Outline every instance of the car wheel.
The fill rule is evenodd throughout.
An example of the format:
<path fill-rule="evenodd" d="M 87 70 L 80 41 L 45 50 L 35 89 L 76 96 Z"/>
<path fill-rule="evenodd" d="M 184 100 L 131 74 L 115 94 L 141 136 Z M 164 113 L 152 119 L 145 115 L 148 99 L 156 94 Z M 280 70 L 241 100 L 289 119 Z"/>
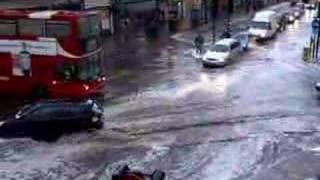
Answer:
<path fill-rule="evenodd" d="M 59 133 L 38 133 L 40 134 L 33 135 L 32 138 L 33 139 L 37 141 L 53 142 L 57 141 L 60 138 L 61 134 Z"/>
<path fill-rule="evenodd" d="M 93 128 L 98 129 L 102 129 L 104 125 L 103 121 L 99 120 L 95 122 L 93 122 Z"/>
<path fill-rule="evenodd" d="M 165 173 L 163 171 L 155 170 L 152 175 L 151 178 L 153 180 L 164 180 L 165 178 Z"/>
<path fill-rule="evenodd" d="M 47 142 L 54 142 L 58 140 L 60 138 L 61 134 L 57 133 L 53 133 L 51 134 L 45 134 L 43 140 Z"/>
<path fill-rule="evenodd" d="M 205 68 L 209 68 L 211 67 L 207 64 L 203 63 L 202 66 Z"/>

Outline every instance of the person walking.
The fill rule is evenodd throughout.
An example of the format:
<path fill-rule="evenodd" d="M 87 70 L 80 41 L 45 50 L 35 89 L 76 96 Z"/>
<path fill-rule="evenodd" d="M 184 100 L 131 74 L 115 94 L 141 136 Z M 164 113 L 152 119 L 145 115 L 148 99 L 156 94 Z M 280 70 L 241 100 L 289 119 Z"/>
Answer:
<path fill-rule="evenodd" d="M 194 42 L 196 49 L 196 53 L 197 53 L 201 54 L 202 52 L 204 41 L 204 40 L 203 36 L 199 33 L 198 33 L 194 41 Z"/>

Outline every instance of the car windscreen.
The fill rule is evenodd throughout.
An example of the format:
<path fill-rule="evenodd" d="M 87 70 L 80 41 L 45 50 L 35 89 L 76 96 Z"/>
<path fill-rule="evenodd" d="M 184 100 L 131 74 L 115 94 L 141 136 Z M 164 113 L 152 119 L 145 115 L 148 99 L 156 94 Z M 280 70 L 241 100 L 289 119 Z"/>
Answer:
<path fill-rule="evenodd" d="M 17 113 L 17 115 L 22 116 L 28 115 L 29 114 L 33 112 L 38 108 L 39 108 L 39 107 L 38 103 L 37 105 L 26 105 L 21 108 Z"/>
<path fill-rule="evenodd" d="M 211 46 L 210 50 L 214 52 L 228 52 L 229 51 L 229 47 L 225 45 L 218 45 L 220 44 Z"/>
<path fill-rule="evenodd" d="M 88 15 L 90 16 L 85 16 L 80 18 L 79 20 L 79 24 L 78 24 L 80 36 L 81 39 L 85 39 L 91 37 L 98 36 L 101 30 L 100 29 L 99 19 L 97 15 Z"/>
<path fill-rule="evenodd" d="M 251 24 L 252 29 L 253 28 L 266 30 L 270 30 L 271 28 L 271 26 L 269 22 L 264 22 L 252 21 Z"/>

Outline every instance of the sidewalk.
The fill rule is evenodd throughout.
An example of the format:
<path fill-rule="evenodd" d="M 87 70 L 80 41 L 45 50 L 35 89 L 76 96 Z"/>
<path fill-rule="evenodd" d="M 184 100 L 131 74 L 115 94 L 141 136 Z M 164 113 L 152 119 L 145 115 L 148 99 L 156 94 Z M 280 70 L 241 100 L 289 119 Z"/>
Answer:
<path fill-rule="evenodd" d="M 205 44 L 208 44 L 212 42 L 212 23 L 209 23 L 196 29 L 194 29 L 177 33 L 171 36 L 171 38 L 177 41 L 189 44 L 189 45 L 193 45 L 194 44 L 194 40 L 197 34 L 198 33 L 199 33 L 203 36 L 205 40 Z M 234 15 L 231 18 L 232 25 L 231 26 L 233 33 L 238 32 L 244 31 L 246 30 L 253 15 L 253 13 L 246 13 L 242 12 Z M 227 17 L 221 17 L 215 21 L 215 27 L 216 29 L 215 34 L 217 40 L 220 35 L 221 35 L 224 29 L 225 23 L 227 21 Z"/>
<path fill-rule="evenodd" d="M 192 29 L 187 31 L 183 31 L 175 34 L 171 36 L 171 38 L 179 42 L 181 42 L 186 43 L 190 45 L 194 45 L 194 40 L 197 34 L 198 33 L 199 33 L 204 36 L 206 46 L 207 45 L 211 43 L 212 43 L 212 23 L 209 23 L 209 24 L 202 26 L 197 29 Z M 246 31 L 255 12 L 253 12 L 253 11 L 249 13 L 241 12 L 232 15 L 231 20 L 232 24 L 231 27 L 233 34 Z M 219 39 L 219 37 L 224 29 L 225 25 L 226 20 L 227 22 L 227 17 L 221 17 L 215 21 L 215 29 L 216 27 L 215 35 L 215 39 Z M 282 10 L 287 7 L 290 3 L 285 2 L 274 5 L 268 6 L 262 9 L 266 10 L 267 9 L 272 10 L 270 9 L 277 10 Z"/>

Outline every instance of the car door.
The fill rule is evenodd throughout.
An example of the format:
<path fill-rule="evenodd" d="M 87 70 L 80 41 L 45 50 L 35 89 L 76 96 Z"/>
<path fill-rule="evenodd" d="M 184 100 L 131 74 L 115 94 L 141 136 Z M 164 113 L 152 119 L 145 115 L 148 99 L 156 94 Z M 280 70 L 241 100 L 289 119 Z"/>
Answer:
<path fill-rule="evenodd" d="M 23 116 L 24 117 L 15 121 L 19 121 L 18 126 L 22 133 L 26 135 L 31 135 L 31 136 L 37 133 L 43 129 L 46 128 L 47 124 L 47 120 L 48 120 L 50 116 L 45 112 L 49 110 L 49 108 L 45 106 L 41 106 L 29 112 Z"/>
<path fill-rule="evenodd" d="M 240 51 L 240 43 L 237 41 L 236 41 L 232 43 L 230 47 L 231 51 L 231 55 L 232 59 L 236 58 Z"/>
<path fill-rule="evenodd" d="M 277 33 L 279 26 L 279 21 L 278 23 L 277 19 L 273 18 L 271 20 L 271 36 L 275 35 Z"/>
<path fill-rule="evenodd" d="M 79 124 L 82 118 L 82 115 L 78 105 L 74 104 L 68 104 L 64 106 L 64 109 L 60 109 L 60 111 L 62 111 L 65 117 L 60 119 L 61 123 L 66 131 L 71 131 L 78 128 Z"/>

